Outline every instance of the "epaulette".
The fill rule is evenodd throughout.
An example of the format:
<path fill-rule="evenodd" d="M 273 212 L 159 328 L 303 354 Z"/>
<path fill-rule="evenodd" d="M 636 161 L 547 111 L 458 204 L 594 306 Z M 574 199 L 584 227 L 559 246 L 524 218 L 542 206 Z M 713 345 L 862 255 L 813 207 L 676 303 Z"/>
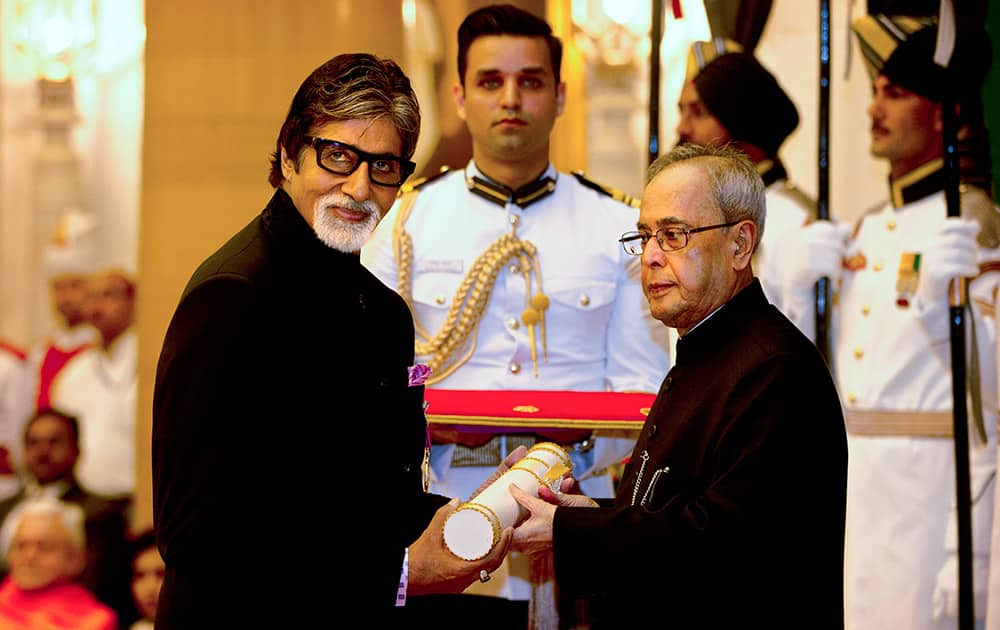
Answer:
<path fill-rule="evenodd" d="M 960 196 L 961 214 L 963 218 L 976 220 L 980 226 L 980 230 L 977 236 L 977 241 L 980 246 L 991 249 L 996 248 L 1000 243 L 1000 213 L 988 193 L 979 187 L 962 184 L 960 188 Z"/>
<path fill-rule="evenodd" d="M 802 207 L 808 211 L 809 217 L 815 219 L 817 215 L 817 202 L 808 195 L 792 182 L 786 179 L 783 183 L 782 190 Z"/>
<path fill-rule="evenodd" d="M 640 200 L 617 189 L 600 184 L 587 178 L 582 171 L 575 171 L 571 173 L 581 184 L 615 200 L 635 208 L 639 208 Z"/>
<path fill-rule="evenodd" d="M 451 169 L 446 165 L 441 167 L 440 171 L 432 175 L 409 180 L 402 185 L 397 193 L 397 197 L 410 192 L 417 190 L 447 174 Z"/>

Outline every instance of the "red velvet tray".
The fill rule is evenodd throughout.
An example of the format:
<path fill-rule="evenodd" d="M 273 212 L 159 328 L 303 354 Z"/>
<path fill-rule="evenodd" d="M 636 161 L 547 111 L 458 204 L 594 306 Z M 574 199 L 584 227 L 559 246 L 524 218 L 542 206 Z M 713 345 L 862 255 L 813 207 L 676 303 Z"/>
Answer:
<path fill-rule="evenodd" d="M 581 391 L 495 390 L 458 390 L 427 388 L 425 392 L 426 414 L 430 423 L 475 427 L 501 427 L 529 432 L 533 429 L 545 428 L 639 430 L 643 425 L 655 398 L 654 394 L 636 393 Z"/>

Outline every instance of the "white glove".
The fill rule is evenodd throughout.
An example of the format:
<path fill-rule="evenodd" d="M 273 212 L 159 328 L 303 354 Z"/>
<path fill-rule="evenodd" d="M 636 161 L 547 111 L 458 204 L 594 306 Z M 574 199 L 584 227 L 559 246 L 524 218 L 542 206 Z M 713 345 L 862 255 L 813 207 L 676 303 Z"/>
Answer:
<path fill-rule="evenodd" d="M 940 621 L 945 618 L 957 618 L 959 602 L 958 591 L 958 560 L 956 554 L 949 554 L 948 558 L 937 576 L 935 587 L 932 597 L 932 612 L 934 621 Z M 984 618 L 986 613 L 989 572 L 989 557 L 979 554 L 973 554 L 972 559 L 973 564 L 974 614 L 975 618 Z"/>
<path fill-rule="evenodd" d="M 978 274 L 976 237 L 980 227 L 975 221 L 956 217 L 948 217 L 941 225 L 932 242 L 921 255 L 920 268 L 920 279 L 916 294 L 916 298 L 924 308 L 947 302 L 949 281 L 953 278 L 960 277 L 973 278 Z"/>
<path fill-rule="evenodd" d="M 822 220 L 805 225 L 793 238 L 783 262 L 785 292 L 802 293 L 812 290 L 819 278 L 827 277 L 834 282 L 839 279 L 843 268 L 847 240 L 850 230 L 850 225 Z"/>

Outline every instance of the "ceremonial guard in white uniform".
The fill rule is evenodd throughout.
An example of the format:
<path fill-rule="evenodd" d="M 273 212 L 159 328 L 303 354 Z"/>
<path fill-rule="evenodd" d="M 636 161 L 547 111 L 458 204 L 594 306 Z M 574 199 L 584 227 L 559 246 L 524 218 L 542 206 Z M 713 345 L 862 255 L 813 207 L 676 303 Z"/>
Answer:
<path fill-rule="evenodd" d="M 548 136 L 563 104 L 565 85 L 559 81 L 560 42 L 541 19 L 512 7 L 487 7 L 469 16 L 459 30 L 459 84 L 453 90 L 460 115 L 466 120 L 473 139 L 473 158 L 464 169 L 447 172 L 406 189 L 362 251 L 362 262 L 387 285 L 396 289 L 409 303 L 415 319 L 417 360 L 431 365 L 430 388 L 473 390 L 555 390 L 656 392 L 669 364 L 667 329 L 651 317 L 640 286 L 638 262 L 625 254 L 617 240 L 621 233 L 635 229 L 638 213 L 633 200 L 576 174 L 559 173 L 548 161 Z M 467 499 L 495 468 L 504 453 L 523 443 L 532 444 L 538 437 L 499 429 L 483 443 L 434 443 L 431 455 L 431 490 Z M 567 445 L 574 463 L 573 473 L 589 496 L 612 497 L 613 483 L 605 468 L 630 455 L 635 437 L 610 437 L 586 431 Z M 531 593 L 527 558 L 513 553 L 505 568 L 476 592 L 525 601 Z M 439 442 L 464 440 L 435 435 Z"/>
<path fill-rule="evenodd" d="M 995 302 L 1000 252 L 977 242 L 977 236 L 996 229 L 975 219 L 946 217 L 940 119 L 944 70 L 932 62 L 937 29 L 933 21 L 879 15 L 855 20 L 854 29 L 873 79 L 871 154 L 889 160 L 891 201 L 863 216 L 845 244 L 837 227 L 822 221 L 804 231 L 798 251 L 799 286 L 787 288 L 786 295 L 803 296 L 820 275 L 838 279 L 831 324 L 831 361 L 845 411 L 849 451 L 845 587 L 847 630 L 898 628 L 933 630 L 956 627 L 958 569 L 948 284 L 953 277 L 968 277 L 971 308 L 967 311 L 970 442 L 974 574 L 977 618 L 984 614 L 996 454 L 997 395 Z M 951 67 L 960 74 L 968 96 L 977 98 L 984 71 L 978 43 L 986 34 L 961 31 Z M 806 328 L 813 309 L 799 304 Z"/>
<path fill-rule="evenodd" d="M 31 350 L 29 358 L 34 408 L 43 409 L 53 406 L 50 397 L 52 384 L 69 361 L 88 348 L 96 345 L 100 339 L 98 331 L 84 319 L 82 309 L 89 275 L 94 272 L 94 260 L 95 256 L 94 233 L 97 223 L 92 214 L 74 207 L 66 210 L 57 220 L 55 230 L 43 253 L 43 264 L 47 274 L 56 325 L 44 342 Z"/>
<path fill-rule="evenodd" d="M 473 161 L 462 171 L 452 171 L 403 195 L 361 254 L 364 264 L 378 277 L 409 300 L 417 323 L 419 360 L 432 366 L 433 386 L 452 389 L 505 390 L 656 391 L 667 368 L 666 329 L 651 319 L 638 280 L 638 267 L 625 259 L 620 246 L 609 234 L 634 229 L 637 211 L 578 176 L 560 173 L 550 166 L 534 189 L 522 189 L 517 197 L 484 177 Z M 495 442 L 473 450 L 453 443 L 433 445 L 431 491 L 467 499 L 495 467 L 492 459 L 477 462 L 477 450 L 497 447 Z M 613 486 L 605 468 L 631 453 L 633 439 L 596 437 L 570 452 L 583 489 L 590 496 L 613 496 Z"/>
<path fill-rule="evenodd" d="M 778 153 L 782 144 L 798 126 L 799 116 L 796 107 L 775 78 L 752 54 L 745 52 L 737 42 L 721 38 L 694 42 L 689 51 L 686 79 L 678 102 L 680 117 L 677 128 L 678 142 L 690 142 L 703 145 L 729 143 L 743 151 L 754 163 L 766 186 L 766 217 L 752 265 L 769 301 L 783 310 L 781 273 L 783 244 L 815 216 L 815 203 L 791 181 Z"/>

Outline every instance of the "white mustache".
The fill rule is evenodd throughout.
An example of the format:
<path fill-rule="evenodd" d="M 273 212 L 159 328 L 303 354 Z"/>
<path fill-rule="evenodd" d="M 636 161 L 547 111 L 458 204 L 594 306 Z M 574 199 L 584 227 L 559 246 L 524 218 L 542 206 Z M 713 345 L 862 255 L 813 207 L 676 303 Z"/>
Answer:
<path fill-rule="evenodd" d="M 380 210 L 376 203 L 370 199 L 359 202 L 347 195 L 337 193 L 333 193 L 322 198 L 322 206 L 325 210 L 332 206 L 345 208 L 353 211 L 362 212 L 372 215 L 379 216 Z"/>

